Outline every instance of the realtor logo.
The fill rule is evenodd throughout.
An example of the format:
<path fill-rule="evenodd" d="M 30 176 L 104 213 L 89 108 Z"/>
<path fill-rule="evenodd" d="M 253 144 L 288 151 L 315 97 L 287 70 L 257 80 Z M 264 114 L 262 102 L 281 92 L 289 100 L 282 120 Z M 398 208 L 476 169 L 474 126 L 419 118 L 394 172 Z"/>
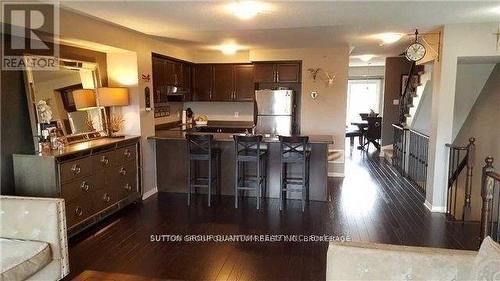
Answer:
<path fill-rule="evenodd" d="M 58 68 L 57 58 L 59 57 L 59 49 L 58 45 L 53 43 L 57 38 L 59 34 L 59 11 L 56 3 L 22 2 L 2 2 L 2 44 L 3 48 L 2 55 L 2 70 L 23 70 L 28 67 L 37 70 L 53 70 Z M 29 60 L 23 55 L 30 55 Z"/>

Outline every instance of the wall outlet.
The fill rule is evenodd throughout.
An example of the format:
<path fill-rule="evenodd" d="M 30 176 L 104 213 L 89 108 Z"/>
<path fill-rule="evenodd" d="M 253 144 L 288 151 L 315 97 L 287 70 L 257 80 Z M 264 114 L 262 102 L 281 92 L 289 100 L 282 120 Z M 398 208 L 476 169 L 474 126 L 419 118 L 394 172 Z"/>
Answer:
<path fill-rule="evenodd" d="M 394 99 L 393 101 L 393 105 L 399 105 L 399 99 Z"/>
<path fill-rule="evenodd" d="M 239 117 L 239 112 L 234 112 L 234 117 L 237 118 Z"/>
<path fill-rule="evenodd" d="M 176 114 L 177 118 L 180 118 L 181 114 L 180 116 L 180 111 L 177 111 Z"/>

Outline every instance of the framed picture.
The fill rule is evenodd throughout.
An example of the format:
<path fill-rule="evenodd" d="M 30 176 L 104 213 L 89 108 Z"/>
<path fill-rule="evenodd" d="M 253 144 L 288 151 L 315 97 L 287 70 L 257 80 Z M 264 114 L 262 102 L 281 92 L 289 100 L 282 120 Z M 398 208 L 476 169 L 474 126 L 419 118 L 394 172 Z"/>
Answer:
<path fill-rule="evenodd" d="M 408 81 L 408 77 L 410 77 L 406 74 L 403 74 L 401 77 L 401 85 L 400 96 L 403 96 L 405 91 L 406 85 Z M 412 84 L 414 85 L 418 84 L 419 76 L 417 75 L 413 75 L 412 80 Z"/>

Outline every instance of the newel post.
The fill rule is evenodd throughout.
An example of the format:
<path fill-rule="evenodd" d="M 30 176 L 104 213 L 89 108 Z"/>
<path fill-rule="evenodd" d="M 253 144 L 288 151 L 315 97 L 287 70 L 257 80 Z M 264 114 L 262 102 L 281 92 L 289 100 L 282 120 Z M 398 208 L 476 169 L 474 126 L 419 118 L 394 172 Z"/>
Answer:
<path fill-rule="evenodd" d="M 475 158 L 475 138 L 471 137 L 467 146 L 467 161 L 466 165 L 467 169 L 466 174 L 465 193 L 464 202 L 464 211 L 462 215 L 462 221 L 469 217 L 471 210 L 471 202 L 472 182 L 473 170 Z"/>
<path fill-rule="evenodd" d="M 491 203 L 493 198 L 493 194 L 494 180 L 486 175 L 486 173 L 494 171 L 493 164 L 494 159 L 489 155 L 485 160 L 485 165 L 482 170 L 481 195 L 482 199 L 481 222 L 480 237 L 482 241 L 488 234 L 489 236 L 488 230 L 489 220 L 491 209 Z"/>

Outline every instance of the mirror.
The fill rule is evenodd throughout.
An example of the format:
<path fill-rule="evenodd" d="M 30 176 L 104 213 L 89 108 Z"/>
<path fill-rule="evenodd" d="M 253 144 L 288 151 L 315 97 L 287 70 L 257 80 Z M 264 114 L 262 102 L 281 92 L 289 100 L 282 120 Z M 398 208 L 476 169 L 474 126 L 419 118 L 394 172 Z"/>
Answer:
<path fill-rule="evenodd" d="M 59 70 L 38 70 L 26 69 L 26 83 L 33 136 L 40 136 L 44 129 L 55 127 L 58 134 L 65 137 L 70 143 L 104 136 L 105 126 L 103 109 L 98 106 L 95 96 L 95 89 L 101 86 L 97 63 L 59 59 Z M 35 148 L 38 148 L 38 142 L 35 138 Z"/>

